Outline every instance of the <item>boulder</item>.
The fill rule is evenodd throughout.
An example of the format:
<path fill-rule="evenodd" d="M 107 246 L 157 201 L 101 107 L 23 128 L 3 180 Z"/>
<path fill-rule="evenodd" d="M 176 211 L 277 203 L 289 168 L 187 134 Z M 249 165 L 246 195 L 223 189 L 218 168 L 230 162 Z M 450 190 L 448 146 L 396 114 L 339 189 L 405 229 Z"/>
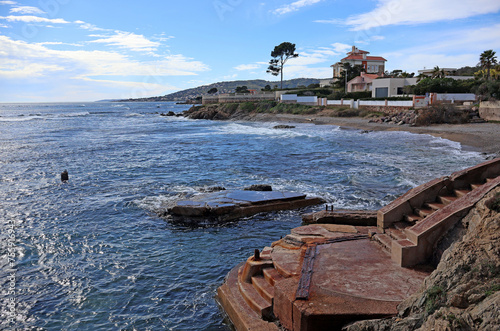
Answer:
<path fill-rule="evenodd" d="M 249 191 L 273 191 L 271 185 L 263 184 L 254 184 L 256 185 L 251 185 L 251 186 L 244 189 L 244 190 Z"/>

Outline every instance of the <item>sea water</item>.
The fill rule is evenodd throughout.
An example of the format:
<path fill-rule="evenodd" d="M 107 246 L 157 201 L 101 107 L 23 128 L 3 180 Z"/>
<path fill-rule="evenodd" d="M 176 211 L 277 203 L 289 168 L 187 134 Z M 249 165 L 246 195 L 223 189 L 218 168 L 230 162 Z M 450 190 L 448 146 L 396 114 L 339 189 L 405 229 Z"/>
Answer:
<path fill-rule="evenodd" d="M 250 256 L 255 248 L 261 249 L 289 233 L 290 229 L 301 225 L 301 214 L 325 208 L 320 206 L 300 210 L 263 214 L 216 226 L 187 227 L 156 216 L 159 209 L 180 199 L 197 194 L 212 186 L 240 189 L 253 184 L 271 184 L 275 190 L 295 191 L 322 197 L 337 208 L 358 209 L 378 209 L 411 188 L 430 180 L 484 161 L 484 157 L 478 153 L 464 151 L 460 144 L 427 135 L 419 135 L 403 132 L 362 132 L 329 125 L 297 124 L 295 129 L 272 129 L 277 123 L 192 120 L 181 117 L 164 117 L 160 113 L 181 112 L 190 106 L 169 103 L 75 103 L 69 104 L 0 104 L 0 284 L 0 329 L 89 330 L 224 330 L 229 329 L 213 297 L 230 269 Z M 66 169 L 70 180 L 62 184 L 59 174 Z"/>

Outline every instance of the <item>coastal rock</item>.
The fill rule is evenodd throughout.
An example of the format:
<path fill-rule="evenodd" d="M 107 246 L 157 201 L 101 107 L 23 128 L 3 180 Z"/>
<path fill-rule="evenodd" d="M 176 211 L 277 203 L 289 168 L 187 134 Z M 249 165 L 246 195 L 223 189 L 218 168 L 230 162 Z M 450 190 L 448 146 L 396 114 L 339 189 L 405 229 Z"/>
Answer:
<path fill-rule="evenodd" d="M 251 186 L 244 189 L 244 190 L 249 191 L 273 191 L 271 185 L 263 184 L 254 184 L 256 185 L 251 185 Z"/>
<path fill-rule="evenodd" d="M 287 125 L 277 125 L 272 128 L 274 129 L 291 129 L 295 128 L 295 126 Z"/>
<path fill-rule="evenodd" d="M 349 331 L 370 330 L 500 330 L 500 286 L 499 282 L 500 272 L 500 213 L 488 208 L 487 204 L 496 194 L 500 194 L 500 188 L 496 188 L 477 204 L 461 222 L 447 235 L 448 249 L 444 252 L 436 269 L 430 276 L 426 278 L 420 290 L 401 303 L 398 307 L 398 316 L 391 319 L 360 321 L 343 328 Z"/>

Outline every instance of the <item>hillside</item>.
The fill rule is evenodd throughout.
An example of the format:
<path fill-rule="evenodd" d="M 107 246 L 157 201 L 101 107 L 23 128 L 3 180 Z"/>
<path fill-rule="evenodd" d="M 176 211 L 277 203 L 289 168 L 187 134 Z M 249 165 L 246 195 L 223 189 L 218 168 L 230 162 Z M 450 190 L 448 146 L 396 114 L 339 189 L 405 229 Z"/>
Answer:
<path fill-rule="evenodd" d="M 234 89 L 239 86 L 247 86 L 248 89 L 255 89 L 259 90 L 263 88 L 267 85 L 270 85 L 272 89 L 275 86 L 280 86 L 280 81 L 253 80 L 242 80 L 236 81 L 220 82 L 188 89 L 165 95 L 146 98 L 121 100 L 119 101 L 150 101 L 154 102 L 161 101 L 183 101 L 198 98 L 212 88 L 217 88 L 219 94 L 222 93 L 229 93 L 234 92 Z M 300 79 L 295 79 L 283 81 L 283 88 L 295 88 L 301 85 L 307 86 L 311 84 L 319 83 L 319 79 L 299 78 Z"/>

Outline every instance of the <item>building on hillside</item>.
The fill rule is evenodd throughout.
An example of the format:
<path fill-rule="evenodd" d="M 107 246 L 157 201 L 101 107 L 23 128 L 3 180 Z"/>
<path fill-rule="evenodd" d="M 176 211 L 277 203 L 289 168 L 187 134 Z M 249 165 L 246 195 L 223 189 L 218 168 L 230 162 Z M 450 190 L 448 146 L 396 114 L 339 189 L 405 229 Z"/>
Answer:
<path fill-rule="evenodd" d="M 376 74 L 380 76 L 384 74 L 385 68 L 385 63 L 387 60 L 382 57 L 378 56 L 369 56 L 369 51 L 360 50 L 356 47 L 352 45 L 352 50 L 346 54 L 348 55 L 342 59 L 337 63 L 331 66 L 333 69 L 333 79 L 339 79 L 344 68 L 344 64 L 348 63 L 352 66 L 359 65 L 363 66 L 367 74 Z"/>
<path fill-rule="evenodd" d="M 352 92 L 371 91 L 372 89 L 372 83 L 375 79 L 379 78 L 379 74 L 370 74 L 362 72 L 360 76 L 356 77 L 351 80 L 347 82 L 347 92 Z"/>
<path fill-rule="evenodd" d="M 371 88 L 373 98 L 394 97 L 400 96 L 404 95 L 404 87 L 409 85 L 413 85 L 417 84 L 418 78 L 381 78 L 375 79 L 372 83 L 372 90 Z"/>
<path fill-rule="evenodd" d="M 333 78 L 330 78 L 326 79 L 320 79 L 320 83 L 319 81 L 320 87 L 326 87 L 333 84 L 334 82 L 335 81 L 331 79 Z"/>

